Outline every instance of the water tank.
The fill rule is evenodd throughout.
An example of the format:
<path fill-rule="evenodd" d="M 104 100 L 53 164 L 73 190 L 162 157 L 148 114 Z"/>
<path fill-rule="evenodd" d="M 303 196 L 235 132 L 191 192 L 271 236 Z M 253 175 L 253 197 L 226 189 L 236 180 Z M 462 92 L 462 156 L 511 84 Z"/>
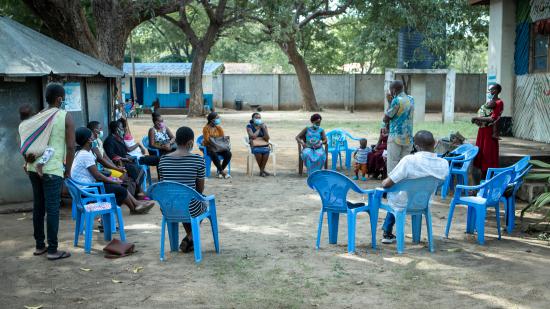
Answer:
<path fill-rule="evenodd" d="M 403 69 L 427 69 L 444 68 L 444 63 L 445 56 L 437 56 L 430 52 L 427 48 L 422 45 L 424 38 L 423 34 L 415 30 L 408 27 L 404 27 L 400 29 L 398 37 L 398 52 L 397 61 L 398 59 L 397 67 Z M 441 63 L 437 63 L 439 59 Z"/>

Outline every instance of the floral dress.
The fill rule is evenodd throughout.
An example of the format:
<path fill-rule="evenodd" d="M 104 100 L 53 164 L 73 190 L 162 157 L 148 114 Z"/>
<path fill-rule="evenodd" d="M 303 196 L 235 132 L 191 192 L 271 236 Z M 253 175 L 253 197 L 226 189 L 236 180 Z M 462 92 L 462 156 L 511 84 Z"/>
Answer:
<path fill-rule="evenodd" d="M 309 175 L 314 172 L 318 170 L 322 169 L 326 160 L 326 154 L 322 144 L 322 134 L 323 130 L 322 128 L 314 129 L 312 127 L 308 127 L 306 133 L 306 148 L 303 149 L 301 154 L 302 158 L 305 163 Z"/>

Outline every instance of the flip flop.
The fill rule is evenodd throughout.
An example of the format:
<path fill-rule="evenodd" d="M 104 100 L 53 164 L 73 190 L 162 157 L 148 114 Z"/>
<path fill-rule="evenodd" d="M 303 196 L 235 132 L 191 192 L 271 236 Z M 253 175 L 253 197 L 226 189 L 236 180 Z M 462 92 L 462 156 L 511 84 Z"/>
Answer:
<path fill-rule="evenodd" d="M 72 255 L 68 252 L 64 251 L 58 251 L 55 256 L 50 256 L 50 254 L 48 254 L 48 260 L 57 260 L 67 258 L 71 256 Z"/>
<path fill-rule="evenodd" d="M 42 255 L 47 252 L 47 247 L 45 247 L 41 249 L 35 249 L 35 251 L 33 253 L 34 256 L 38 256 Z"/>

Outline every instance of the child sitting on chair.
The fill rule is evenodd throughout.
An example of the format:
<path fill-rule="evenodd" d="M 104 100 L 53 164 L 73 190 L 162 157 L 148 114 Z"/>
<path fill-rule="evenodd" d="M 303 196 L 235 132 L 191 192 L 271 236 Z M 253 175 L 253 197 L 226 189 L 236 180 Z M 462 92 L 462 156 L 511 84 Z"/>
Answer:
<path fill-rule="evenodd" d="M 43 167 L 50 159 L 54 153 L 54 149 L 51 147 L 47 147 L 41 157 L 35 162 L 36 171 L 39 176 L 43 176 Z M 27 104 L 20 106 L 19 112 L 20 116 L 20 120 L 23 121 L 27 120 L 33 116 L 34 114 L 31 106 Z M 26 161 L 23 167 L 26 172 L 27 170 L 28 163 L 32 163 L 37 159 L 33 156 L 29 156 L 24 160 Z"/>
<path fill-rule="evenodd" d="M 355 165 L 354 169 L 355 175 L 353 179 L 357 181 L 359 172 L 360 170 L 362 175 L 361 181 L 367 181 L 366 176 L 368 172 L 367 163 L 368 154 L 371 152 L 371 148 L 367 147 L 368 142 L 366 138 L 362 138 L 360 141 L 360 148 L 354 152 Z"/>

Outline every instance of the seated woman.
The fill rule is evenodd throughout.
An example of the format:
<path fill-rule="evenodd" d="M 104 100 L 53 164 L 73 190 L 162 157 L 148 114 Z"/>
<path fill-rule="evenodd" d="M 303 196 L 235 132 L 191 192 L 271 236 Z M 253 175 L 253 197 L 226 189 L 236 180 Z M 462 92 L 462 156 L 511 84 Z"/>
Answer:
<path fill-rule="evenodd" d="M 322 119 L 321 115 L 317 114 L 313 114 L 310 119 L 312 125 L 303 129 L 296 137 L 297 142 L 303 147 L 301 155 L 302 159 L 305 163 L 309 175 L 315 171 L 322 169 L 326 160 L 326 153 L 323 144 L 328 143 L 324 129 L 320 127 Z"/>
<path fill-rule="evenodd" d="M 160 153 L 160 156 L 164 155 L 173 151 L 175 151 L 176 147 L 174 135 L 171 131 L 166 125 L 161 115 L 157 112 L 153 112 L 152 115 L 153 127 L 149 129 L 148 135 L 150 148 L 158 149 Z"/>
<path fill-rule="evenodd" d="M 260 176 L 264 177 L 271 175 L 265 169 L 269 156 L 270 152 L 269 139 L 269 135 L 267 127 L 263 122 L 260 114 L 256 112 L 252 114 L 252 118 L 246 128 L 248 135 L 252 153 L 253 153 L 260 169 Z"/>
<path fill-rule="evenodd" d="M 202 193 L 204 189 L 205 177 L 205 166 L 203 158 L 199 155 L 191 153 L 194 142 L 194 133 L 189 127 L 180 127 L 176 132 L 176 138 L 177 150 L 162 157 L 158 167 L 160 181 L 174 181 L 188 186 L 196 190 L 197 192 Z M 193 250 L 192 231 L 191 227 L 189 223 L 182 223 L 187 235 L 182 241 L 179 248 L 184 252 L 189 252 Z M 206 211 L 206 205 L 199 201 L 192 200 L 189 206 L 191 216 L 196 217 Z"/>
<path fill-rule="evenodd" d="M 109 173 L 118 178 L 120 178 L 121 174 L 125 174 L 126 172 L 125 168 L 117 166 L 105 153 L 102 140 L 103 136 L 103 129 L 101 124 L 97 121 L 91 121 L 87 124 L 87 128 L 91 130 L 92 134 L 93 142 L 91 150 L 95 157 L 98 164 L 98 169 Z"/>
<path fill-rule="evenodd" d="M 210 139 L 216 137 L 225 137 L 224 132 L 220 125 L 221 124 L 221 120 L 219 116 L 216 112 L 211 112 L 207 117 L 207 124 L 203 128 L 203 144 L 207 150 L 207 154 L 211 159 L 212 163 L 216 166 L 218 178 L 231 178 L 231 176 L 226 173 L 225 170 L 231 160 L 232 154 L 229 149 L 221 151 L 215 152 L 211 147 Z M 219 156 L 223 157 L 223 162 L 220 162 Z"/>
<path fill-rule="evenodd" d="M 368 154 L 368 158 L 367 161 L 369 174 L 374 178 L 378 178 L 381 175 L 383 180 L 387 177 L 387 171 L 385 158 L 383 156 L 384 151 L 387 149 L 388 131 L 386 127 L 385 127 L 380 130 L 380 133 L 378 141 L 372 152 Z"/>
<path fill-rule="evenodd" d="M 154 201 L 138 201 L 120 184 L 122 183 L 119 179 L 107 177 L 98 171 L 96 164 L 96 160 L 92 152 L 93 135 L 92 131 L 84 127 L 76 129 L 75 135 L 75 139 L 78 146 L 76 155 L 72 164 L 71 173 L 71 178 L 79 182 L 88 183 L 103 182 L 106 193 L 114 193 L 117 204 L 128 206 L 132 214 L 139 214 L 148 212 L 154 205 Z"/>
<path fill-rule="evenodd" d="M 138 148 L 137 144 L 134 148 L 128 148 L 124 142 L 124 138 L 125 132 L 123 124 L 121 121 L 112 121 L 109 125 L 109 135 L 105 140 L 103 144 L 104 146 L 105 152 L 109 158 L 119 166 L 123 166 L 127 170 L 128 174 L 136 183 L 141 184 L 144 176 L 143 170 L 138 165 L 138 163 L 144 165 L 154 166 L 158 165 L 159 158 L 155 156 L 148 156 L 144 155 L 138 159 L 130 155 L 129 152 Z M 137 189 L 139 195 L 140 186 Z"/>

